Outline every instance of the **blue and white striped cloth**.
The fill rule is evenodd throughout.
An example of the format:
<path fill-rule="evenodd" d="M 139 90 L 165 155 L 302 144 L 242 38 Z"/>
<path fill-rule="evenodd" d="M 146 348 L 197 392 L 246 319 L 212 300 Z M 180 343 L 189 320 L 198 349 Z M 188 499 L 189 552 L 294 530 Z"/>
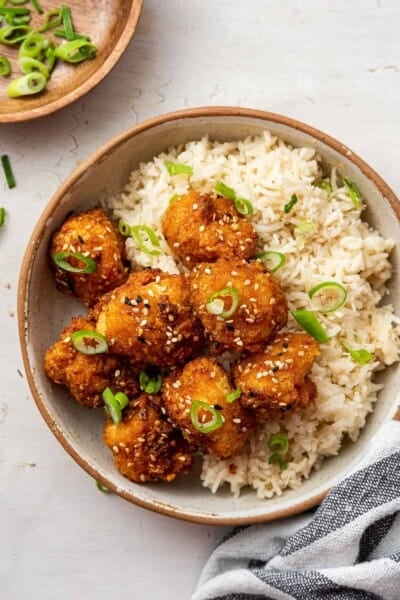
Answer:
<path fill-rule="evenodd" d="M 237 528 L 216 548 L 205 567 L 192 600 L 400 600 L 400 421 L 386 424 L 371 445 L 370 452 L 354 471 L 332 490 L 317 511 L 268 524 Z"/>

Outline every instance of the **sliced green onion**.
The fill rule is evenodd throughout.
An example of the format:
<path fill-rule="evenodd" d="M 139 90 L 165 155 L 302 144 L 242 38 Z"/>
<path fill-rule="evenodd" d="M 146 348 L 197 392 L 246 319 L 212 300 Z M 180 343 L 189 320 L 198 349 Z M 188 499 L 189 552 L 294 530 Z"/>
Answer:
<path fill-rule="evenodd" d="M 73 63 L 81 62 L 87 59 L 92 59 L 96 55 L 97 49 L 95 45 L 85 40 L 74 39 L 56 47 L 55 52 L 55 56 L 66 62 Z"/>
<path fill-rule="evenodd" d="M 16 183 L 15 178 L 13 173 L 8 155 L 2 155 L 0 160 L 2 165 L 7 184 L 9 189 L 16 187 Z"/>
<path fill-rule="evenodd" d="M 42 26 L 37 30 L 42 33 L 55 28 L 61 25 L 62 21 L 61 9 L 53 9 L 46 13 L 44 22 Z"/>
<path fill-rule="evenodd" d="M 56 253 L 51 256 L 53 260 L 59 268 L 72 273 L 87 274 L 93 273 L 97 270 L 98 266 L 95 260 L 80 253 L 62 251 Z M 71 265 L 69 261 L 70 258 L 73 258 L 85 264 L 83 267 L 78 267 Z"/>
<path fill-rule="evenodd" d="M 269 464 L 275 464 L 275 463 L 279 464 L 279 466 L 281 470 L 285 470 L 287 467 L 287 463 L 284 459 L 283 457 L 278 454 L 272 453 L 269 458 Z"/>
<path fill-rule="evenodd" d="M 79 330 L 71 334 L 71 340 L 74 347 L 77 351 L 83 354 L 88 355 L 101 354 L 108 351 L 108 344 L 106 338 L 99 333 L 93 330 Z"/>
<path fill-rule="evenodd" d="M 122 419 L 122 412 L 121 407 L 118 401 L 115 397 L 112 391 L 108 386 L 102 391 L 102 398 L 106 407 L 111 418 L 115 424 L 119 424 Z"/>
<path fill-rule="evenodd" d="M 29 15 L 30 13 L 29 9 L 25 8 L 18 8 L 4 7 L 0 7 L 0 16 L 9 16 L 13 17 L 16 16 L 22 16 Z"/>
<path fill-rule="evenodd" d="M 169 204 L 171 204 L 176 201 L 179 197 L 179 195 L 178 194 L 174 194 L 169 200 Z"/>
<path fill-rule="evenodd" d="M 215 191 L 219 194 L 233 201 L 235 201 L 236 197 L 236 194 L 234 190 L 223 183 L 222 182 L 218 182 L 215 186 Z"/>
<path fill-rule="evenodd" d="M 284 254 L 279 252 L 273 251 L 267 251 L 261 252 L 256 254 L 256 258 L 260 259 L 270 270 L 271 272 L 275 272 L 283 266 L 286 262 L 286 258 Z"/>
<path fill-rule="evenodd" d="M 5 221 L 6 213 L 6 211 L 4 207 L 0 207 L 0 228 L 4 225 Z"/>
<path fill-rule="evenodd" d="M 7 95 L 11 98 L 15 98 L 23 96 L 36 94 L 40 92 L 45 88 L 47 80 L 43 74 L 39 72 L 34 72 L 27 74 L 20 78 L 14 80 L 7 86 L 6 91 Z"/>
<path fill-rule="evenodd" d="M 236 209 L 240 214 L 245 215 L 251 215 L 254 213 L 254 209 L 250 201 L 244 198 L 238 197 L 235 191 L 221 182 L 218 182 L 215 186 L 215 191 L 219 194 L 233 201 Z"/>
<path fill-rule="evenodd" d="M 151 256 L 159 255 L 162 251 L 157 248 L 160 248 L 160 243 L 158 238 L 154 231 L 149 227 L 145 225 L 137 225 L 131 227 L 131 234 L 140 248 L 140 250 Z M 143 234 L 147 236 L 152 246 L 150 248 L 146 246 L 146 243 L 143 238 Z"/>
<path fill-rule="evenodd" d="M 47 41 L 45 37 L 42 33 L 31 32 L 23 41 L 20 47 L 19 52 L 19 57 L 41 58 L 43 52 L 46 46 Z"/>
<path fill-rule="evenodd" d="M 206 402 L 198 400 L 192 401 L 190 412 L 190 416 L 193 427 L 198 431 L 202 433 L 209 433 L 218 429 L 223 425 L 224 419 L 222 415 L 211 405 Z M 200 414 L 202 412 L 211 414 L 211 419 L 205 422 L 201 419 Z"/>
<path fill-rule="evenodd" d="M 8 16 L 4 17 L 7 24 L 13 26 L 15 26 L 29 24 L 31 19 L 30 15 L 24 15 L 22 16 L 16 16 L 12 17 Z"/>
<path fill-rule="evenodd" d="M 7 77 L 11 74 L 11 65 L 7 57 L 3 56 L 0 56 L 0 76 Z"/>
<path fill-rule="evenodd" d="M 162 383 L 162 379 L 161 375 L 157 375 L 157 376 L 153 378 L 149 377 L 145 371 L 141 371 L 139 375 L 139 381 L 140 389 L 145 392 L 149 394 L 155 394 L 159 392 L 161 388 Z"/>
<path fill-rule="evenodd" d="M 75 33 L 73 27 L 71 13 L 69 6 L 63 5 L 62 4 L 61 9 L 62 20 L 66 36 L 66 39 L 70 41 L 75 39 Z"/>
<path fill-rule="evenodd" d="M 120 233 L 125 237 L 127 237 L 131 236 L 132 232 L 131 230 L 131 226 L 124 221 L 122 220 L 120 220 L 118 224 L 118 228 Z"/>
<path fill-rule="evenodd" d="M 46 66 L 50 74 L 53 69 L 56 62 L 55 49 L 54 45 L 50 42 L 49 45 L 46 49 L 45 54 L 46 63 Z"/>
<path fill-rule="evenodd" d="M 373 355 L 368 351 L 364 349 L 352 349 L 349 345 L 345 340 L 341 340 L 341 344 L 350 355 L 355 361 L 361 364 L 365 364 L 371 362 L 373 359 Z"/>
<path fill-rule="evenodd" d="M 28 0 L 5 0 L 4 4 L 8 3 L 12 5 L 13 6 L 20 6 L 26 4 L 27 4 Z"/>
<path fill-rule="evenodd" d="M 12 45 L 17 44 L 21 42 L 33 31 L 31 26 L 25 25 L 19 25 L 17 26 L 11 26 L 0 29 L 0 43 L 8 45 Z"/>
<path fill-rule="evenodd" d="M 268 441 L 268 448 L 274 453 L 281 455 L 287 454 L 289 447 L 288 435 L 285 433 L 280 433 L 271 435 Z"/>
<path fill-rule="evenodd" d="M 183 164 L 184 163 L 177 163 L 170 161 L 166 161 L 166 167 L 168 172 L 171 176 L 181 174 L 193 175 L 193 169 L 191 166 Z"/>
<path fill-rule="evenodd" d="M 31 0 L 31 2 L 35 9 L 38 14 L 43 14 L 44 11 L 43 10 L 38 0 Z"/>
<path fill-rule="evenodd" d="M 34 72 L 39 72 L 43 74 L 48 80 L 49 76 L 49 71 L 45 64 L 34 58 L 26 56 L 21 56 L 17 62 L 22 72 L 26 74 Z"/>
<path fill-rule="evenodd" d="M 127 395 L 123 392 L 117 392 L 114 397 L 116 397 L 115 398 L 119 404 L 122 411 L 129 403 L 129 399 Z"/>
<path fill-rule="evenodd" d="M 344 185 L 351 200 L 354 206 L 358 208 L 362 206 L 361 198 L 361 194 L 356 185 L 356 184 L 349 179 L 345 177 L 344 176 L 343 181 Z"/>
<path fill-rule="evenodd" d="M 226 402 L 228 403 L 232 403 L 236 400 L 239 399 L 242 393 L 241 389 L 240 388 L 236 388 L 236 389 L 229 393 L 226 397 Z"/>
<path fill-rule="evenodd" d="M 250 201 L 246 199 L 238 197 L 234 199 L 234 204 L 237 211 L 238 212 L 243 215 L 251 215 L 254 213 L 254 209 Z"/>
<path fill-rule="evenodd" d="M 295 231 L 301 233 L 310 233 L 314 231 L 315 230 L 315 226 L 312 220 L 304 220 L 296 222 Z"/>
<path fill-rule="evenodd" d="M 53 34 L 57 37 L 64 38 L 62 39 L 67 39 L 67 35 L 65 31 L 65 30 L 60 29 L 56 29 Z M 73 39 L 78 40 L 90 41 L 90 40 L 89 36 L 78 34 L 75 33 Z"/>
<path fill-rule="evenodd" d="M 327 178 L 325 178 L 315 183 L 315 186 L 325 191 L 328 195 L 332 193 L 332 186 L 330 180 Z"/>
<path fill-rule="evenodd" d="M 298 201 L 297 195 L 295 194 L 294 193 L 291 197 L 290 201 L 286 204 L 284 206 L 284 211 L 287 215 L 289 213 Z"/>
<path fill-rule="evenodd" d="M 98 490 L 103 493 L 111 493 L 111 490 L 110 490 L 100 482 L 97 480 L 96 479 L 95 483 Z"/>
<path fill-rule="evenodd" d="M 226 287 L 212 294 L 209 298 L 206 305 L 207 311 L 211 314 L 219 316 L 226 319 L 233 315 L 237 309 L 239 305 L 239 293 L 237 289 L 232 287 Z M 229 298 L 231 301 L 231 306 L 225 309 L 225 298 Z"/>
<path fill-rule="evenodd" d="M 322 282 L 311 289 L 308 293 L 309 298 L 318 300 L 319 304 L 318 312 L 327 313 L 332 312 L 340 308 L 345 302 L 347 298 L 347 291 L 342 284 L 333 281 Z"/>
<path fill-rule="evenodd" d="M 315 339 L 320 343 L 325 343 L 329 341 L 329 337 L 325 329 L 321 323 L 312 311 L 300 310 L 292 311 L 291 312 L 292 315 L 301 327 Z"/>

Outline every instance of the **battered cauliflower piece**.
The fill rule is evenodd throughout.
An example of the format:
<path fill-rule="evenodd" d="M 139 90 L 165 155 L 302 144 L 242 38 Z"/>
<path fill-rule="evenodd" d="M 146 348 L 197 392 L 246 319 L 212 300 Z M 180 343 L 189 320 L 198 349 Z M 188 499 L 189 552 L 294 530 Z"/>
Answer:
<path fill-rule="evenodd" d="M 79 330 L 95 330 L 95 322 L 91 318 L 75 317 L 67 327 L 62 332 L 59 340 L 46 351 L 44 365 L 47 375 L 53 382 L 66 386 L 74 399 L 80 404 L 89 408 L 96 408 L 104 405 L 102 398 L 102 392 L 107 386 L 116 391 L 123 391 L 131 400 L 140 392 L 137 375 L 139 369 L 130 359 L 106 353 L 94 355 L 86 355 L 76 350 L 71 341 L 71 334 Z"/>
<path fill-rule="evenodd" d="M 319 344 L 312 337 L 305 333 L 295 333 L 281 332 L 265 349 L 240 361 L 234 368 L 234 376 L 235 384 L 243 391 L 239 402 L 247 408 L 255 411 L 259 420 L 267 418 L 278 411 L 284 411 L 294 408 L 303 408 L 315 399 L 317 392 L 315 384 L 308 377 L 315 359 L 319 354 Z"/>
<path fill-rule="evenodd" d="M 139 361 L 160 367 L 169 366 L 183 362 L 203 344 L 203 332 L 200 322 L 195 317 L 189 301 L 189 291 L 187 279 L 184 275 L 172 275 L 156 269 L 148 269 L 130 274 L 127 282 L 101 299 L 94 312 L 98 317 L 96 329 L 108 339 L 110 351 L 133 357 Z"/>
<path fill-rule="evenodd" d="M 279 282 L 260 261 L 249 263 L 244 260 L 227 259 L 221 258 L 213 264 L 202 263 L 194 268 L 190 276 L 191 301 L 197 315 L 201 321 L 212 343 L 211 350 L 215 355 L 228 350 L 255 352 L 261 349 L 276 332 L 286 324 L 288 315 L 287 301 Z"/>
<path fill-rule="evenodd" d="M 188 193 L 181 196 L 171 202 L 163 218 L 163 234 L 173 252 L 182 262 L 186 267 L 191 268 L 198 262 L 213 262 L 221 257 L 249 258 L 254 256 L 257 243 L 257 235 L 251 223 L 237 211 L 232 201 L 226 198 L 200 194 L 192 190 Z"/>
<path fill-rule="evenodd" d="M 54 271 L 56 283 L 59 290 L 73 293 L 88 306 L 93 306 L 101 295 L 122 284 L 128 278 L 128 271 L 125 253 L 125 246 L 124 239 L 110 220 L 104 210 L 97 208 L 85 212 L 71 215 L 53 235 L 50 247 L 50 257 L 60 252 L 78 253 L 95 261 L 97 268 L 93 272 L 85 274 L 70 272 L 61 268 L 51 258 L 51 264 Z M 83 262 L 74 257 L 69 257 L 68 262 L 74 267 L 81 268 L 85 266 Z"/>
<path fill-rule="evenodd" d="M 113 452 L 115 464 L 122 475 L 135 482 L 157 481 L 161 480 L 170 482 L 179 474 L 189 472 L 193 462 L 193 457 L 188 444 L 184 439 L 179 431 L 168 422 L 159 405 L 160 397 L 142 394 L 124 409 L 122 421 L 116 425 L 110 418 L 106 421 L 104 429 L 104 442 Z"/>
<path fill-rule="evenodd" d="M 162 390 L 165 409 L 171 422 L 182 431 L 183 435 L 193 446 L 202 451 L 224 459 L 234 456 L 240 453 L 254 425 L 253 419 L 249 412 L 241 406 L 237 399 L 229 404 L 226 397 L 234 391 L 226 373 L 214 358 L 200 357 L 187 363 L 182 370 L 175 370 L 164 380 Z M 216 413 L 222 416 L 223 424 L 216 429 L 207 433 L 198 430 L 193 424 L 191 416 L 192 404 L 197 401 L 210 405 Z M 206 426 L 213 418 L 213 414 L 205 407 L 197 404 L 195 415 L 201 425 Z"/>

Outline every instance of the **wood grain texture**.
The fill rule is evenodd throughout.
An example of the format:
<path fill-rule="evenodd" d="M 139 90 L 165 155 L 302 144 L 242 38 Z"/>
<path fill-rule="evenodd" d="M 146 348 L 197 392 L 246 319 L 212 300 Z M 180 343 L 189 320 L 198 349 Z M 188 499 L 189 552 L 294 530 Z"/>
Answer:
<path fill-rule="evenodd" d="M 0 45 L 0 54 L 8 57 L 11 63 L 13 72 L 9 78 L 0 77 L 0 123 L 24 121 L 37 118 L 54 112 L 73 102 L 88 92 L 106 76 L 116 63 L 126 48 L 135 30 L 141 11 L 143 0 L 71 0 L 67 3 L 71 10 L 74 28 L 79 33 L 88 35 L 98 50 L 95 58 L 76 65 L 71 65 L 58 61 L 45 90 L 38 95 L 10 100 L 5 93 L 6 88 L 11 80 L 21 75 L 17 65 L 18 51 L 17 47 Z M 32 6 L 32 17 L 31 26 L 37 31 L 44 19 L 44 15 L 37 15 Z M 41 0 L 41 5 L 45 12 L 60 6 L 62 1 Z M 57 44 L 61 42 L 61 38 L 54 38 Z"/>

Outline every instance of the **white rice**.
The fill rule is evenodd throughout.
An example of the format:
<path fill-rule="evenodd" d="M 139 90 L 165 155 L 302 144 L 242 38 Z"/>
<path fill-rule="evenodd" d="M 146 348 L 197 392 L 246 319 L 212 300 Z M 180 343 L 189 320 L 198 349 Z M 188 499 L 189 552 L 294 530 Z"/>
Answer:
<path fill-rule="evenodd" d="M 385 286 L 392 272 L 388 256 L 395 242 L 383 238 L 359 217 L 362 209 L 354 206 L 345 189 L 336 183 L 341 180 L 334 170 L 331 174 L 333 193 L 328 197 L 326 192 L 312 185 L 322 174 L 318 156 L 310 147 L 294 148 L 265 131 L 262 135 L 239 142 L 225 143 L 211 142 L 207 137 L 170 150 L 143 164 L 131 174 L 129 182 L 122 194 L 109 200 L 108 205 L 117 219 L 121 218 L 131 225 L 146 224 L 157 232 L 163 252 L 162 256 L 149 256 L 138 249 L 132 239 L 127 240 L 128 255 L 134 270 L 146 266 L 157 267 L 172 273 L 179 273 L 183 268 L 173 257 L 162 235 L 160 221 L 172 195 L 185 193 L 190 186 L 201 192 L 211 192 L 219 180 L 252 202 L 255 212 L 251 219 L 260 237 L 260 249 L 276 250 L 285 254 L 287 262 L 277 273 L 287 297 L 290 310 L 313 308 L 307 292 L 319 282 L 330 280 L 342 283 L 348 291 L 348 300 L 337 312 L 319 316 L 331 339 L 330 343 L 321 345 L 321 353 L 312 369 L 312 378 L 319 389 L 315 404 L 300 412 L 294 412 L 268 424 L 252 435 L 249 443 L 242 455 L 225 461 L 205 456 L 201 475 L 203 484 L 215 492 L 225 483 L 229 483 L 232 492 L 238 496 L 243 486 L 252 486 L 261 499 L 281 494 L 285 488 L 298 488 L 313 468 L 318 468 L 324 457 L 338 454 L 344 435 L 356 440 L 377 397 L 380 386 L 373 382 L 373 372 L 399 360 L 400 320 L 395 316 L 391 305 L 377 306 L 387 291 Z M 269 462 L 268 440 L 270 435 L 285 430 L 289 438 L 291 459 L 285 471 Z M 355 362 L 340 344 L 342 338 L 353 348 L 363 348 L 374 354 L 374 361 L 363 365 Z M 193 175 L 170 176 L 165 165 L 166 160 L 193 166 Z M 283 208 L 294 193 L 300 200 L 286 216 Z M 312 221 L 312 231 L 304 234 L 296 227 L 304 221 Z M 288 329 L 300 329 L 290 315 Z"/>

